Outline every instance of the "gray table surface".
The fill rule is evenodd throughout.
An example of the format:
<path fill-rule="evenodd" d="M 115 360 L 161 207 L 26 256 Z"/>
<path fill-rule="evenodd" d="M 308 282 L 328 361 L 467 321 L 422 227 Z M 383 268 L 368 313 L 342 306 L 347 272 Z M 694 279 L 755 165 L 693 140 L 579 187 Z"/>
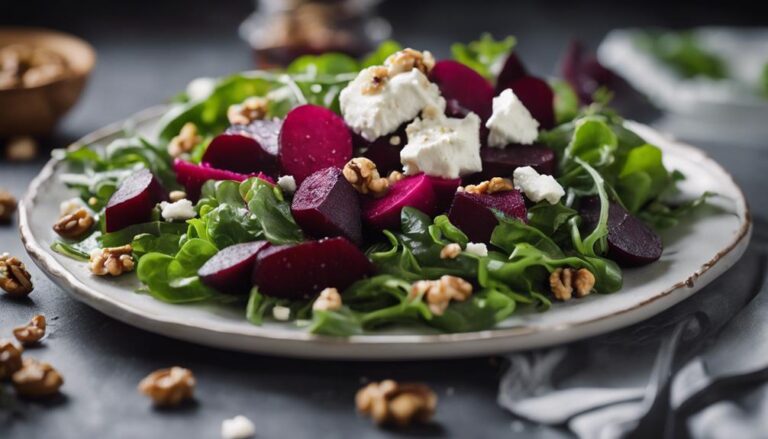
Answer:
<path fill-rule="evenodd" d="M 566 434 L 516 422 L 495 404 L 500 363 L 492 358 L 421 362 L 354 363 L 295 360 L 240 354 L 202 347 L 149 333 L 113 320 L 76 301 L 54 285 L 28 259 L 19 240 L 16 225 L 0 228 L 0 250 L 21 256 L 30 266 L 36 288 L 29 300 L 15 301 L 0 296 L 0 336 L 8 336 L 11 328 L 28 320 L 33 314 L 44 313 L 49 321 L 48 335 L 41 347 L 29 350 L 29 354 L 54 364 L 65 377 L 64 396 L 46 403 L 17 402 L 6 393 L 0 395 L 0 437 L 38 438 L 129 437 L 218 437 L 221 420 L 241 413 L 255 421 L 258 438 L 304 437 L 327 438 L 435 437 L 494 438 L 509 436 L 562 437 Z M 82 101 L 64 120 L 54 135 L 43 143 L 48 147 L 60 147 L 99 127 L 168 98 L 196 76 L 224 74 L 252 67 L 248 49 L 237 37 L 236 26 L 251 5 L 246 1 L 227 3 L 227 8 L 205 8 L 204 2 L 137 2 L 106 3 L 43 2 L 44 12 L 37 1 L 0 15 L 0 24 L 34 24 L 74 31 L 92 41 L 99 55 L 98 65 Z M 478 13 L 475 3 L 430 2 L 386 3 L 382 12 L 395 22 L 395 36 L 408 45 L 433 49 L 444 56 L 451 40 L 468 40 L 483 30 L 518 35 L 522 57 L 535 72 L 551 72 L 569 36 L 578 35 L 595 44 L 610 27 L 633 25 L 687 25 L 717 21 L 721 23 L 747 23 L 757 19 L 747 11 L 701 9 L 687 16 L 683 7 L 667 5 L 664 15 L 651 7 L 626 15 L 620 2 L 576 5 L 558 2 L 549 5 L 490 2 Z M 429 382 L 441 398 L 435 424 L 403 432 L 378 430 L 354 413 L 353 395 L 364 381 L 386 378 Z M 768 217 L 765 195 L 768 142 L 747 144 L 736 133 L 729 144 L 697 143 L 734 174 L 747 193 L 758 221 L 757 233 L 766 234 L 762 219 Z M 136 390 L 137 381 L 153 369 L 179 364 L 193 370 L 198 380 L 196 403 L 174 411 L 155 410 Z M 0 161 L 0 186 L 21 197 L 46 157 L 30 163 L 14 164 Z"/>

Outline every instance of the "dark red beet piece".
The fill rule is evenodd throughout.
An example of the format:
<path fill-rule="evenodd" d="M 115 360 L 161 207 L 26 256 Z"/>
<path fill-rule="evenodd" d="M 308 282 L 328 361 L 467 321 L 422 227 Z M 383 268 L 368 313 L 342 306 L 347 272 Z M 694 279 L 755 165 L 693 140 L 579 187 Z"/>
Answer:
<path fill-rule="evenodd" d="M 292 175 L 299 184 L 312 173 L 318 170 L 333 166 L 341 168 L 352 158 L 352 141 L 350 133 L 342 118 L 327 108 L 314 105 L 303 105 L 290 110 L 285 119 L 279 137 L 279 147 L 278 157 L 282 175 Z"/>
<path fill-rule="evenodd" d="M 316 238 L 342 236 L 357 244 L 362 244 L 361 210 L 357 191 L 347 182 L 340 169 L 331 167 L 315 172 L 303 181 L 294 195 L 291 208 L 292 215 L 301 228 L 310 235 Z"/>
<path fill-rule="evenodd" d="M 257 254 L 270 245 L 268 241 L 256 241 L 229 246 L 223 249 L 206 262 L 198 271 L 198 275 L 202 283 L 223 293 L 240 294 L 247 294 L 251 287 L 251 277 Z"/>
<path fill-rule="evenodd" d="M 242 174 L 226 170 L 218 169 L 204 165 L 198 165 L 178 159 L 174 160 L 174 169 L 176 173 L 178 183 L 184 186 L 189 199 L 195 201 L 199 198 L 201 189 L 204 183 L 209 180 L 231 180 L 241 182 L 252 177 L 257 177 L 274 184 L 274 180 L 270 177 L 261 173 Z"/>
<path fill-rule="evenodd" d="M 368 141 L 356 134 L 352 132 L 353 143 L 357 154 L 367 158 L 375 163 L 380 174 L 384 176 L 395 170 L 401 170 L 402 166 L 400 160 L 400 152 L 407 142 L 407 137 L 405 129 L 409 122 L 403 124 L 393 133 L 382 136 L 372 142 Z"/>
<path fill-rule="evenodd" d="M 108 201 L 105 211 L 105 224 L 106 232 L 115 232 L 128 226 L 150 221 L 152 211 L 157 203 L 167 198 L 165 191 L 149 170 L 144 168 L 133 173 L 123 180 L 117 190 Z"/>
<path fill-rule="evenodd" d="M 502 148 L 495 148 L 487 147 L 480 150 L 483 171 L 464 177 L 464 183 L 475 183 L 497 177 L 510 178 L 518 167 L 531 166 L 541 174 L 555 175 L 557 169 L 555 154 L 553 150 L 543 145 L 536 144 L 532 145 L 523 145 L 513 144 Z"/>
<path fill-rule="evenodd" d="M 259 172 L 275 177 L 278 172 L 277 154 L 278 150 L 278 137 L 282 124 L 281 120 L 257 120 L 248 125 L 234 125 L 227 129 L 224 133 L 217 136 L 212 140 L 202 158 L 202 162 L 216 168 L 244 174 Z"/>
<path fill-rule="evenodd" d="M 587 104 L 591 103 L 594 92 L 601 86 L 606 86 L 612 88 L 618 77 L 610 70 L 601 65 L 593 53 L 588 53 L 583 44 L 577 40 L 572 40 L 561 62 L 561 70 L 563 78 L 573 87 L 583 104 Z"/>
<path fill-rule="evenodd" d="M 257 256 L 253 272 L 252 280 L 262 294 L 284 298 L 306 298 L 318 293 L 324 288 L 331 287 L 341 290 L 373 272 L 373 266 L 365 255 L 354 245 L 344 238 L 337 237 L 291 245 L 273 246 L 261 251 Z"/>
<path fill-rule="evenodd" d="M 498 219 L 492 210 L 496 210 L 507 216 L 527 222 L 527 211 L 524 198 L 517 190 L 488 194 L 475 194 L 464 192 L 457 192 L 448 215 L 451 222 L 465 233 L 472 242 L 489 243 L 493 230 L 498 224 Z"/>
<path fill-rule="evenodd" d="M 461 185 L 461 178 L 450 179 L 428 176 L 430 181 L 436 198 L 437 213 L 446 212 L 450 207 L 458 187 Z"/>
<path fill-rule="evenodd" d="M 363 205 L 363 217 L 366 223 L 378 230 L 388 229 L 393 230 L 400 230 L 400 212 L 405 207 L 413 207 L 431 216 L 436 212 L 436 198 L 430 178 L 422 174 L 413 176 L 404 178 L 392 185 L 388 193 L 383 197 L 378 199 L 366 198 Z"/>
<path fill-rule="evenodd" d="M 526 76 L 510 83 L 507 88 L 511 88 L 512 90 L 531 114 L 540 124 L 540 129 L 549 129 L 553 128 L 555 124 L 554 103 L 554 94 L 550 86 L 542 79 L 530 76 Z"/>
<path fill-rule="evenodd" d="M 660 237 L 648 226 L 616 203 L 611 202 L 609 207 L 608 226 L 608 257 L 623 267 L 636 267 L 646 265 L 659 259 L 663 251 L 663 245 Z M 589 197 L 582 200 L 579 207 L 579 212 L 584 222 L 584 230 L 588 232 L 593 230 L 599 218 L 600 202 L 598 197 Z"/>
<path fill-rule="evenodd" d="M 527 70 L 526 69 L 519 58 L 515 53 L 511 53 L 506 60 L 502 69 L 497 78 L 497 84 L 495 94 L 498 95 L 513 82 L 523 77 L 528 76 Z"/>
<path fill-rule="evenodd" d="M 484 121 L 488 119 L 492 112 L 492 101 L 494 94 L 493 86 L 476 71 L 456 61 L 450 60 L 443 60 L 436 63 L 430 75 L 430 79 L 437 84 L 443 96 L 448 100 L 455 99 L 461 106 L 474 112 Z"/>

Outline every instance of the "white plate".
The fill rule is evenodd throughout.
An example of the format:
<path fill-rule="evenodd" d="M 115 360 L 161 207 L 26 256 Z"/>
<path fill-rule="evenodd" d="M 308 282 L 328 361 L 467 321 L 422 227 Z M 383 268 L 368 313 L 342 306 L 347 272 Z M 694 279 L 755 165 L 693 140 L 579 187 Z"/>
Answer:
<path fill-rule="evenodd" d="M 20 207 L 20 229 L 23 242 L 31 257 L 52 280 L 74 297 L 108 315 L 132 325 L 167 336 L 226 349 L 296 357 L 347 359 L 406 359 L 468 356 L 499 353 L 558 344 L 610 331 L 648 318 L 687 298 L 733 265 L 745 251 L 751 232 L 751 220 L 744 196 L 727 172 L 698 149 L 669 140 L 646 126 L 631 124 L 638 133 L 663 149 L 666 164 L 685 173 L 688 178 L 682 184 L 683 194 L 693 197 L 707 190 L 723 195 L 714 200 L 723 213 L 701 215 L 664 236 L 666 248 L 660 261 L 644 268 L 625 271 L 625 288 L 613 295 L 592 295 L 584 299 L 557 304 L 548 312 L 515 315 L 495 329 L 462 334 L 408 333 L 401 329 L 376 334 L 339 338 L 312 335 L 289 324 L 268 322 L 261 326 L 250 325 L 244 318 L 244 310 L 209 304 L 173 305 L 159 302 L 147 295 L 134 292 L 139 283 L 133 274 L 114 279 L 91 277 L 86 265 L 53 252 L 49 247 L 55 238 L 50 226 L 57 216 L 60 201 L 76 195 L 59 182 L 58 176 L 65 166 L 55 159 L 51 160 L 32 183 Z M 103 145 L 120 135 L 120 126 L 111 126 L 87 136 L 78 143 Z M 138 130 L 151 135 L 161 109 L 155 108 L 134 118 Z"/>

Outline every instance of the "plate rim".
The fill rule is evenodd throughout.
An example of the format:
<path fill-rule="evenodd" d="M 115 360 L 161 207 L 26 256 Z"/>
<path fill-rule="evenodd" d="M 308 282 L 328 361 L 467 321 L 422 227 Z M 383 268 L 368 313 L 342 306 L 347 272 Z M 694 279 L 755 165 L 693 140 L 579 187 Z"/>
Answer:
<path fill-rule="evenodd" d="M 233 330 L 214 324 L 201 328 L 185 322 L 178 316 L 148 315 L 142 310 L 101 293 L 82 282 L 54 258 L 52 251 L 39 243 L 30 226 L 30 212 L 34 206 L 41 185 L 53 176 L 60 158 L 52 157 L 31 182 L 19 205 L 19 230 L 22 243 L 32 260 L 54 283 L 76 299 L 115 319 L 136 327 L 169 337 L 220 348 L 290 357 L 363 360 L 385 360 L 464 357 L 560 344 L 584 338 L 630 325 L 656 314 L 662 310 L 619 322 L 614 320 L 664 299 L 673 292 L 686 287 L 693 290 L 689 295 L 669 305 L 669 307 L 686 299 L 738 261 L 749 243 L 753 222 L 748 200 L 731 174 L 705 152 L 693 146 L 678 141 L 646 125 L 628 121 L 631 125 L 664 137 L 675 147 L 706 160 L 730 180 L 738 195 L 736 201 L 744 204 L 744 218 L 732 239 L 711 258 L 692 273 L 672 285 L 641 302 L 592 318 L 558 324 L 517 326 L 462 333 L 440 334 L 403 334 L 361 335 L 338 337 L 311 334 L 304 331 L 290 332 L 255 326 L 259 334 Z M 169 109 L 165 104 L 140 111 L 126 119 L 108 125 L 84 136 L 67 147 L 71 149 L 88 145 L 121 131 L 127 122 L 143 122 L 159 116 Z M 446 344 L 476 342 L 499 342 L 506 339 L 514 339 L 533 334 L 548 335 L 559 334 L 554 340 L 542 341 L 503 348 L 490 343 L 480 343 L 473 349 L 466 347 L 450 353 L 432 350 L 416 351 L 411 348 L 418 346 L 442 346 Z M 264 344 L 236 345 L 210 339 L 211 333 L 220 336 L 227 335 L 261 340 Z M 394 345 L 402 347 L 407 351 L 396 355 L 368 350 L 362 354 L 343 350 L 367 347 L 372 348 Z M 307 344 L 337 348 L 326 352 L 320 348 L 298 353 L 290 347 Z M 267 346 L 276 342 L 289 342 L 288 347 Z M 710 271 L 715 267 L 721 268 L 718 274 Z M 601 324 L 608 325 L 604 330 L 598 329 Z M 566 335 L 570 330 L 575 335 Z"/>

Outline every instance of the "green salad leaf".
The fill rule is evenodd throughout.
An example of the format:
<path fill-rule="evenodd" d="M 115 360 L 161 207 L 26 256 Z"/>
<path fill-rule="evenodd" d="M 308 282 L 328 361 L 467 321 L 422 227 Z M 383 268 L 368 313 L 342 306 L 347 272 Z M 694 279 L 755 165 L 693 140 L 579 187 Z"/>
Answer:
<path fill-rule="evenodd" d="M 554 105 L 555 117 L 557 124 L 562 124 L 570 121 L 577 117 L 579 110 L 579 99 L 577 94 L 571 85 L 567 81 L 560 79 L 552 79 L 549 83 L 554 93 Z"/>
<path fill-rule="evenodd" d="M 470 67 L 489 80 L 493 80 L 500 69 L 507 56 L 511 53 L 516 44 L 516 39 L 512 36 L 508 36 L 502 40 L 495 40 L 492 35 L 488 33 L 484 33 L 480 38 L 467 44 L 455 43 L 451 46 L 451 51 L 455 60 Z"/>
<path fill-rule="evenodd" d="M 183 223 L 176 223 L 161 221 L 155 221 L 153 222 L 143 223 L 132 225 L 115 232 L 107 233 L 102 234 L 98 239 L 103 247 L 114 247 L 131 244 L 138 235 L 147 234 L 155 236 L 172 235 L 179 236 L 186 232 L 187 226 Z"/>
<path fill-rule="evenodd" d="M 663 31 L 650 31 L 639 34 L 635 41 L 638 47 L 648 52 L 664 63 L 684 78 L 703 77 L 714 79 L 724 79 L 729 75 L 724 60 L 703 46 L 693 32 L 687 31 L 683 32 Z"/>
<path fill-rule="evenodd" d="M 353 58 L 347 55 L 339 53 L 329 52 L 319 55 L 303 55 L 296 59 L 286 68 L 286 72 L 290 74 L 304 74 L 316 76 L 325 75 L 336 75 L 344 73 L 357 73 L 360 69 L 358 62 Z"/>
<path fill-rule="evenodd" d="M 265 239 L 274 244 L 289 244 L 301 242 L 304 238 L 301 230 L 292 217 L 290 205 L 284 198 L 280 188 L 259 178 L 251 178 L 240 184 L 239 189 L 240 194 L 246 202 L 249 210 L 253 215 L 253 219 L 259 226 Z"/>
<path fill-rule="evenodd" d="M 217 253 L 218 249 L 211 243 L 201 239 L 194 238 L 186 241 L 175 256 L 156 252 L 148 253 L 139 259 L 137 274 L 140 281 L 145 284 L 150 295 L 159 300 L 171 303 L 182 303 L 199 301 L 212 298 L 217 294 L 214 290 L 202 284 L 197 274 L 198 269 L 209 259 Z"/>
<path fill-rule="evenodd" d="M 361 62 L 361 69 L 377 65 L 383 65 L 386 59 L 391 55 L 403 49 L 402 46 L 394 40 L 386 40 L 379 44 L 376 50 L 364 57 Z"/>

